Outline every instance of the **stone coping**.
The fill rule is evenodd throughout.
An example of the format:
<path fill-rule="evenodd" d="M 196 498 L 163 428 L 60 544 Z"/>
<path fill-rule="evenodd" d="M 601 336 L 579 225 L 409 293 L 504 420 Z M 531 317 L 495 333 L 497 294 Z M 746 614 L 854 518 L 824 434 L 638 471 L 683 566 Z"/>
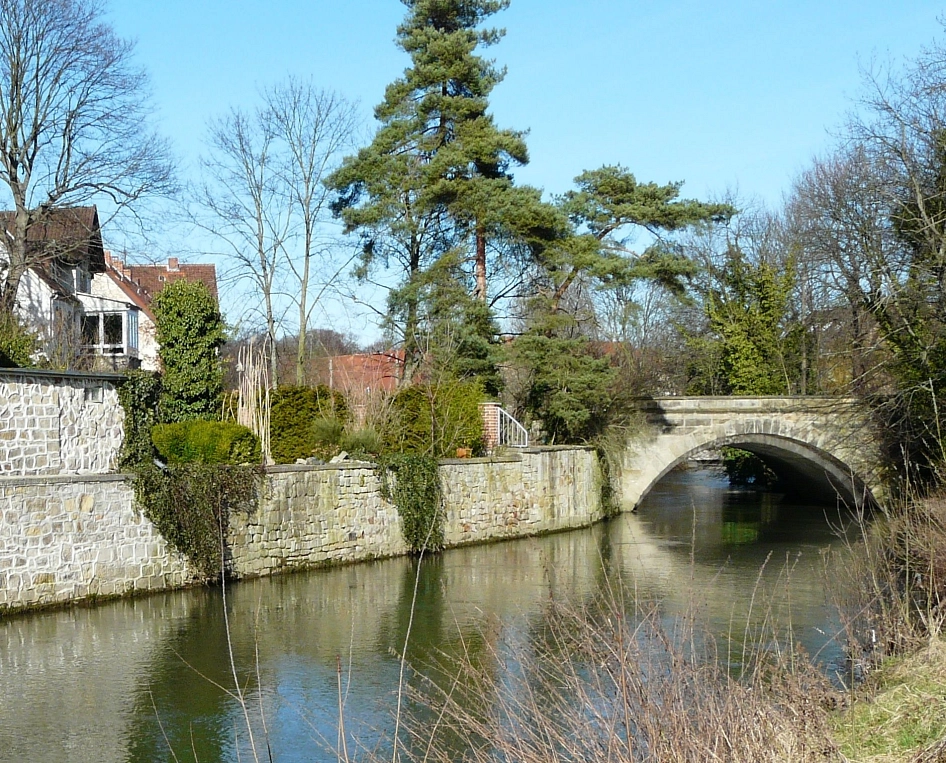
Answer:
<path fill-rule="evenodd" d="M 0 477 L 0 486 L 33 485 L 49 483 L 117 482 L 131 481 L 136 477 L 133 473 L 82 473 L 76 474 L 14 475 Z M 560 446 L 535 446 L 519 449 L 511 454 L 471 458 L 448 458 L 439 460 L 439 465 L 456 465 L 486 463 L 516 463 L 521 461 L 523 453 L 534 454 L 569 450 L 594 451 L 593 446 L 577 445 L 564 445 Z M 261 467 L 263 474 L 279 474 L 312 471 L 351 470 L 372 470 L 376 468 L 376 463 L 352 460 L 333 464 L 286 464 Z"/>
<path fill-rule="evenodd" d="M 107 381 L 117 384 L 123 382 L 125 378 L 122 373 L 104 372 L 59 371 L 35 368 L 0 368 L 0 379 L 7 377 L 43 377 L 53 379 L 66 379 L 90 381 Z"/>
<path fill-rule="evenodd" d="M 0 487 L 22 485 L 26 486 L 48 484 L 70 484 L 93 483 L 123 482 L 133 480 L 135 475 L 128 473 L 110 473 L 106 474 L 94 473 L 86 474 L 52 474 L 29 476 L 22 475 L 0 476 Z"/>

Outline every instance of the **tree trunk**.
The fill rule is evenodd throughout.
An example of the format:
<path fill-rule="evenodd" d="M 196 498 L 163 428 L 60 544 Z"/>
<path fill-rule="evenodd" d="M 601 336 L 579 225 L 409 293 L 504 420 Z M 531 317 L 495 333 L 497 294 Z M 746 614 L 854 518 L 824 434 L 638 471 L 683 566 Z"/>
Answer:
<path fill-rule="evenodd" d="M 477 223 L 476 232 L 476 247 L 474 272 L 475 276 L 475 285 L 474 298 L 482 302 L 487 301 L 487 267 L 486 244 L 486 233 L 481 223 Z"/>

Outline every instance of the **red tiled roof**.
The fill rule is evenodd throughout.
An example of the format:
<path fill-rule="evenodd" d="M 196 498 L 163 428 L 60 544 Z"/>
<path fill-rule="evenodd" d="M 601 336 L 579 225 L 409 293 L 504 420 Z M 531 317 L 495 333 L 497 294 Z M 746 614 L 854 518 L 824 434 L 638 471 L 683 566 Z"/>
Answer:
<path fill-rule="evenodd" d="M 218 296 L 215 265 L 201 264 L 179 264 L 172 258 L 167 265 L 129 265 L 125 267 L 133 281 L 152 297 L 162 290 L 166 284 L 181 280 L 203 282 L 216 300 Z"/>
<path fill-rule="evenodd" d="M 218 298 L 215 265 L 196 265 L 178 264 L 177 258 L 171 258 L 166 265 L 127 265 L 120 259 L 106 252 L 107 271 L 113 280 L 133 303 L 142 309 L 153 319 L 150 308 L 154 296 L 163 289 L 166 284 L 179 280 L 198 281 L 205 284 L 216 301 Z"/>
<path fill-rule="evenodd" d="M 27 230 L 27 247 L 29 252 L 39 254 L 48 259 L 58 258 L 73 263 L 88 258 L 91 272 L 105 272 L 105 261 L 101 233 L 96 207 L 54 208 L 39 216 Z M 0 224 L 6 230 L 12 232 L 15 215 L 13 211 L 1 211 Z"/>

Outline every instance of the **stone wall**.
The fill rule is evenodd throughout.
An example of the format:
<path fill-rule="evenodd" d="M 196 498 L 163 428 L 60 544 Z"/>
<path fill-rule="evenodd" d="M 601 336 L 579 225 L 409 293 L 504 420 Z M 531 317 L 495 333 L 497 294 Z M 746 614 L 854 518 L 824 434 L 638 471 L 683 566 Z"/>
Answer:
<path fill-rule="evenodd" d="M 0 610 L 72 601 L 89 597 L 179 587 L 191 580 L 185 559 L 170 551 L 155 527 L 136 510 L 131 482 L 123 475 L 43 478 L 0 479 Z"/>
<path fill-rule="evenodd" d="M 122 442 L 124 415 L 115 389 L 120 376 L 77 373 L 60 373 L 13 369 L 0 371 L 0 474 L 21 476 L 53 474 L 104 473 L 115 469 Z"/>
<path fill-rule="evenodd" d="M 349 562 L 398 555 L 408 552 L 400 532 L 400 522 L 396 509 L 381 498 L 378 478 L 370 465 L 334 466 L 275 466 L 268 470 L 263 496 L 257 511 L 249 515 L 232 515 L 230 523 L 231 570 L 240 577 L 272 574 L 282 570 L 304 568 L 320 564 Z"/>
<path fill-rule="evenodd" d="M 446 512 L 445 539 L 448 547 L 493 539 L 525 536 L 589 525 L 603 517 L 601 501 L 601 472 L 593 449 L 575 448 L 529 448 L 507 458 L 445 461 L 441 467 Z"/>
<path fill-rule="evenodd" d="M 92 596 L 180 587 L 195 580 L 184 558 L 170 550 L 154 526 L 136 510 L 130 478 L 126 475 L 0 479 L 0 610 L 68 602 Z M 407 553 L 396 508 L 381 498 L 378 478 L 371 465 L 275 466 L 265 476 L 258 508 L 250 514 L 231 517 L 229 541 L 231 571 L 237 577 L 251 577 L 331 563 L 346 563 Z M 602 517 L 599 467 L 593 450 L 579 449 L 529 449 L 512 457 L 447 461 L 440 466 L 445 495 L 445 535 L 448 546 L 525 536 L 589 525 Z"/>
<path fill-rule="evenodd" d="M 232 570 L 239 576 L 265 575 L 283 570 L 327 563 L 356 561 L 407 553 L 396 508 L 381 499 L 378 477 L 371 465 L 357 465 L 344 468 L 288 466 L 269 469 L 266 493 L 256 514 L 231 518 Z M 558 449 L 527 449 L 515 456 L 490 459 L 446 460 L 440 466 L 445 508 L 445 540 L 448 547 L 503 538 L 521 537 L 589 525 L 602 518 L 600 472 L 596 456 L 591 449 L 566 448 Z"/>

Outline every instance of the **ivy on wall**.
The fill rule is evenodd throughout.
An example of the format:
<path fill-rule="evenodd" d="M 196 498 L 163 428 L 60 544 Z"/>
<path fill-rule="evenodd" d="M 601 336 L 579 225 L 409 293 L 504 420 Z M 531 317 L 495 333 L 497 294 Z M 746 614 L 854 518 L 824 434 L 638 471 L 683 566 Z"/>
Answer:
<path fill-rule="evenodd" d="M 155 454 L 150 430 L 157 422 L 157 411 L 161 390 L 161 381 L 157 374 L 139 370 L 130 370 L 125 373 L 123 382 L 118 386 L 118 397 L 124 411 L 124 441 L 118 467 L 124 470 L 134 470 L 141 464 L 151 464 Z"/>
<path fill-rule="evenodd" d="M 217 580 L 225 571 L 225 549 L 230 517 L 236 511 L 249 512 L 254 507 L 258 494 L 257 469 L 253 467 L 191 463 L 169 466 L 165 470 L 153 464 L 140 464 L 134 483 L 137 500 L 145 515 L 154 525 L 172 548 L 186 557 L 206 580 Z"/>
<path fill-rule="evenodd" d="M 430 456 L 407 453 L 384 456 L 378 460 L 377 469 L 380 477 L 382 497 L 396 506 L 402 523 L 402 534 L 412 553 L 435 552 L 444 549 L 444 513 L 438 461 Z"/>

